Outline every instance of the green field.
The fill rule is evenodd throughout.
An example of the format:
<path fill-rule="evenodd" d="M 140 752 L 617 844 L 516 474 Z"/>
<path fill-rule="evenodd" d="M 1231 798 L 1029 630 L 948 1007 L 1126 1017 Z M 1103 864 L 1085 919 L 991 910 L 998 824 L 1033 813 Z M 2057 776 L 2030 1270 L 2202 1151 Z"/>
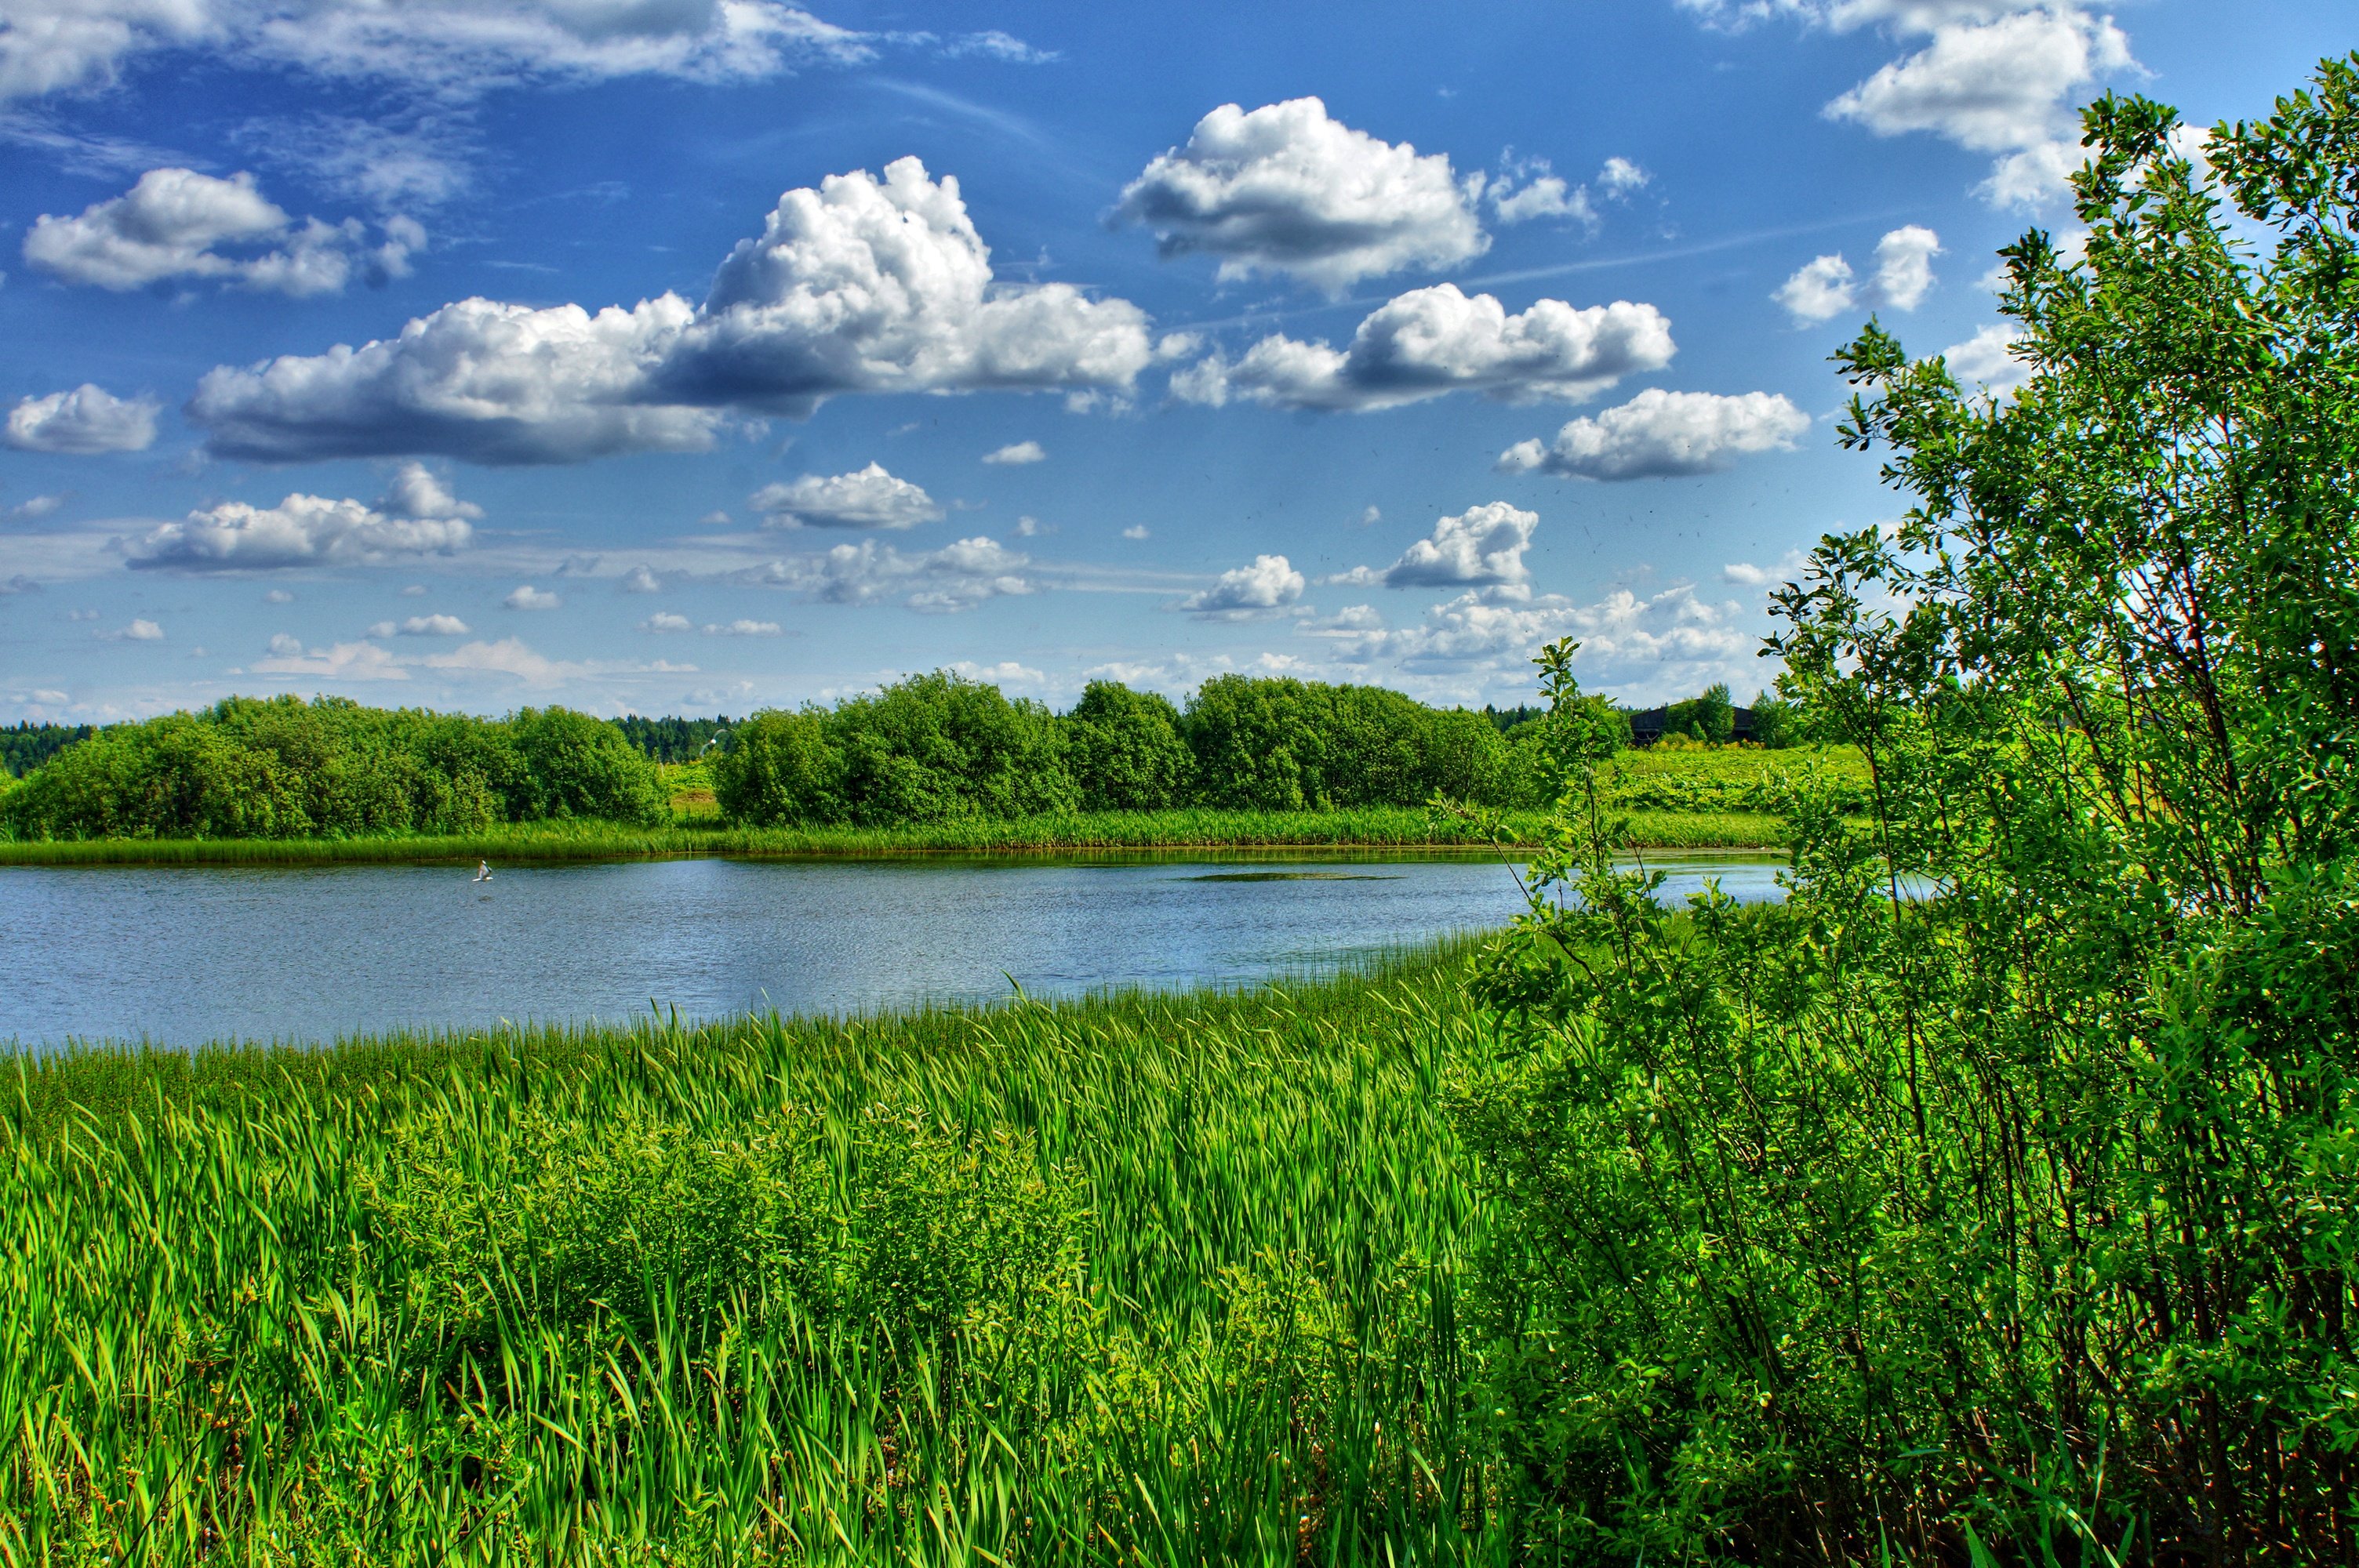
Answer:
<path fill-rule="evenodd" d="M 1483 1049 L 1483 1030 L 1451 982 L 1460 949 L 1288 992 L 1109 1000 L 822 1023 L 781 1021 L 361 1041 L 318 1052 L 102 1053 L 15 1064 L 0 1169 L 8 1310 L 0 1329 L 0 1562 L 1296 1562 L 1502 1560 L 1501 1477 L 1455 1324 L 1462 1271 L 1484 1228 L 1441 1106 L 1451 1064 Z"/>

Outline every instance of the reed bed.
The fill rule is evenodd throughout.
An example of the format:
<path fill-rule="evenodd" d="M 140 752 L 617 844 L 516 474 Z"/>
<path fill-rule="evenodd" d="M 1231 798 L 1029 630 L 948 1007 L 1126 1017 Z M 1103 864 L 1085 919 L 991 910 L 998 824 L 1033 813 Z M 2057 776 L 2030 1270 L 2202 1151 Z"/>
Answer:
<path fill-rule="evenodd" d="M 1382 849 L 1488 855 L 1490 849 L 1419 807 L 1265 813 L 1187 808 L 1146 813 L 1091 813 L 876 828 L 731 828 L 684 821 L 652 829 L 588 821 L 527 825 L 468 835 L 299 838 L 0 840 L 0 865 L 397 863 L 652 859 L 700 855 L 790 858 L 867 858 L 940 854 L 1050 854 L 1104 849 Z M 1649 849 L 1775 848 L 1786 841 L 1783 820 L 1767 812 L 1632 812 L 1632 842 Z M 1518 842 L 1535 843 L 1543 819 L 1538 813 L 1508 815 L 1508 831 Z"/>
<path fill-rule="evenodd" d="M 1451 1064 L 1491 1047 L 1458 993 L 1462 945 L 1288 991 L 1112 998 L 830 1022 L 766 1019 L 361 1040 L 321 1050 L 82 1051 L 1 1064 L 0 1268 L 11 1303 L 0 1336 L 0 1559 L 9 1563 L 1170 1563 L 1507 1561 L 1517 1550 L 1457 1324 L 1462 1272 L 1485 1226 L 1441 1105 Z"/>

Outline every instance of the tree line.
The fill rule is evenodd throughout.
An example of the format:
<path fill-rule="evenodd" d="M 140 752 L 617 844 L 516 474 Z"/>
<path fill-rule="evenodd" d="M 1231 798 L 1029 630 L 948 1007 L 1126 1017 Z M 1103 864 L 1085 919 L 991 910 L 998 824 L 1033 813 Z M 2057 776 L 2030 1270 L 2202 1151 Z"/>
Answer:
<path fill-rule="evenodd" d="M 583 818 L 650 825 L 667 819 L 668 804 L 656 766 L 613 723 L 563 708 L 527 708 L 500 720 L 419 709 L 372 709 L 342 697 L 229 697 L 209 708 L 107 728 L 56 752 L 0 800 L 0 827 L 19 838 L 82 838 L 109 837 L 297 838 L 474 831 L 499 823 Z"/>
<path fill-rule="evenodd" d="M 96 733 L 94 726 L 38 723 L 21 721 L 0 730 L 0 773 L 12 779 L 27 774 L 67 746 Z"/>
<path fill-rule="evenodd" d="M 745 825 L 928 823 L 1069 811 L 1149 811 L 1191 806 L 1276 811 L 1419 804 L 1436 795 L 1497 806 L 1538 804 L 1552 795 L 1538 719 L 1504 732 L 1485 711 L 1434 708 L 1387 688 L 1230 675 L 1206 681 L 1183 706 L 1109 680 L 1092 681 L 1068 713 L 938 670 L 838 704 L 763 711 L 738 724 L 712 762 L 715 795 L 725 816 Z"/>
<path fill-rule="evenodd" d="M 683 763 L 697 761 L 715 741 L 726 735 L 735 722 L 723 715 L 709 719 L 676 717 L 650 718 L 629 714 L 613 720 L 625 737 L 653 761 L 667 763 Z"/>
<path fill-rule="evenodd" d="M 1206 681 L 1184 705 L 1111 681 L 1094 681 L 1064 714 L 984 683 L 938 670 L 827 707 L 766 710 L 746 719 L 602 719 L 552 706 L 494 719 L 415 709 L 375 709 L 341 697 L 231 697 L 207 709 L 92 730 L 48 726 L 8 732 L 39 763 L 0 803 L 0 828 L 19 838 L 130 837 L 292 838 L 468 832 L 504 823 L 587 818 L 645 826 L 666 820 L 669 802 L 657 763 L 708 759 L 723 816 L 739 826 L 929 824 L 1078 811 L 1151 811 L 1192 806 L 1273 811 L 1418 805 L 1436 795 L 1502 808 L 1547 805 L 1556 787 L 1539 709 L 1440 709 L 1387 688 L 1230 675 Z M 1704 714 L 1687 730 L 1725 740 L 1726 687 L 1685 705 Z M 1603 731 L 1629 743 L 1629 711 L 1587 698 Z"/>

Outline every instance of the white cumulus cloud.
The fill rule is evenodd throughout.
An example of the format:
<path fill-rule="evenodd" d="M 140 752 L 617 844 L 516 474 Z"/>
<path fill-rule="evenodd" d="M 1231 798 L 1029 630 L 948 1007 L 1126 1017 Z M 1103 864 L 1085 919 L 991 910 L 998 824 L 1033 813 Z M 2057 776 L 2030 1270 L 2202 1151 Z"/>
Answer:
<path fill-rule="evenodd" d="M 185 570 L 256 570 L 322 566 L 346 566 L 454 552 L 467 546 L 473 530 L 465 517 L 400 517 L 353 499 L 333 499 L 298 492 L 267 508 L 233 501 L 190 512 L 183 521 L 161 524 L 125 546 L 129 566 Z"/>
<path fill-rule="evenodd" d="M 173 279 L 213 279 L 256 290 L 299 297 L 339 292 L 367 260 L 394 276 L 406 272 L 410 253 L 423 244 L 424 233 L 412 219 L 390 218 L 384 241 L 368 258 L 362 254 L 366 229 L 355 219 L 333 225 L 314 218 L 297 221 L 262 194 L 250 172 L 220 178 L 179 167 L 150 169 L 124 195 L 93 204 L 77 216 L 40 215 L 27 233 L 22 248 L 26 262 L 68 282 L 123 292 Z"/>
<path fill-rule="evenodd" d="M 1616 156 L 1607 157 L 1600 171 L 1597 182 L 1608 196 L 1618 200 L 1623 199 L 1650 184 L 1651 175 L 1632 160 Z"/>
<path fill-rule="evenodd" d="M 701 629 L 705 635 L 775 637 L 782 635 L 782 628 L 779 622 L 740 618 L 726 623 L 708 623 Z"/>
<path fill-rule="evenodd" d="M 121 629 L 100 633 L 103 639 L 112 641 L 157 642 L 164 640 L 165 634 L 158 622 L 149 619 L 136 618 Z"/>
<path fill-rule="evenodd" d="M 1390 588 L 1479 586 L 1494 589 L 1498 597 L 1518 598 L 1528 594 L 1529 573 L 1524 559 L 1538 521 L 1537 514 L 1501 501 L 1469 508 L 1463 514 L 1439 517 L 1429 537 L 1416 541 L 1380 578 Z"/>
<path fill-rule="evenodd" d="M 688 617 L 671 611 L 657 611 L 640 624 L 638 630 L 654 633 L 685 633 L 692 630 L 693 624 Z"/>
<path fill-rule="evenodd" d="M 1274 335 L 1261 340 L 1235 362 L 1209 358 L 1172 379 L 1172 392 L 1183 399 L 1219 406 L 1234 397 L 1285 407 L 1363 411 L 1396 406 L 1470 390 L 1511 402 L 1550 397 L 1579 401 L 1611 386 L 1625 375 L 1662 368 L 1676 351 L 1667 319 L 1653 306 L 1625 301 L 1582 308 L 1546 297 L 1513 315 L 1491 294 L 1466 295 L 1451 283 L 1401 294 L 1365 317 L 1344 349 Z"/>
<path fill-rule="evenodd" d="M 281 633 L 270 639 L 268 656 L 255 661 L 250 668 L 256 674 L 322 677 L 344 681 L 405 681 L 411 677 L 400 660 L 373 643 L 363 641 L 336 643 L 325 648 L 305 648 L 299 639 Z"/>
<path fill-rule="evenodd" d="M 542 611 L 560 608 L 563 601 L 560 595 L 553 591 L 540 589 L 531 584 L 521 584 L 504 598 L 502 603 L 505 608 L 520 611 Z"/>
<path fill-rule="evenodd" d="M 1037 588 L 1027 572 L 1031 558 L 979 535 L 928 552 L 903 552 L 873 538 L 836 546 L 823 552 L 770 561 L 739 575 L 740 581 L 796 590 L 821 602 L 859 605 L 897 598 L 910 609 L 932 612 L 955 612 L 995 597 L 1030 595 Z"/>
<path fill-rule="evenodd" d="M 793 481 L 769 484 L 749 497 L 749 503 L 773 526 L 855 529 L 904 529 L 941 519 L 945 513 L 919 485 L 892 475 L 873 460 L 860 470 L 832 476 L 805 474 Z"/>
<path fill-rule="evenodd" d="M 1772 297 L 1799 322 L 1821 322 L 1854 308 L 1856 298 L 1854 270 L 1840 254 L 1820 255 L 1791 275 Z"/>
<path fill-rule="evenodd" d="M 1207 619 L 1249 619 L 1278 610 L 1299 600 L 1307 585 L 1305 577 L 1282 555 L 1261 554 L 1251 565 L 1222 572 L 1212 586 L 1183 600 L 1178 607 Z"/>
<path fill-rule="evenodd" d="M 482 507 L 457 500 L 444 482 L 420 462 L 412 461 L 400 464 L 377 507 L 390 516 L 401 518 L 482 518 Z"/>
<path fill-rule="evenodd" d="M 1262 274 L 1287 274 L 1335 295 L 1361 278 L 1416 267 L 1444 267 L 1481 254 L 1489 244 L 1473 209 L 1469 189 L 1454 173 L 1445 154 L 1420 155 L 1408 144 L 1389 144 L 1332 118 L 1320 98 L 1306 97 L 1245 111 L 1234 103 L 1216 108 L 1197 123 L 1187 144 L 1156 157 L 1122 193 L 1115 216 L 1153 230 L 1164 257 L 1202 254 L 1218 257 L 1223 281 Z"/>
<path fill-rule="evenodd" d="M 647 567 L 643 564 L 632 567 L 618 582 L 620 591 L 632 594 L 649 594 L 661 591 L 662 583 Z"/>
<path fill-rule="evenodd" d="M 410 321 L 397 338 L 207 373 L 189 407 L 217 455 L 266 460 L 434 452 L 492 463 L 562 462 L 631 450 L 695 450 L 708 448 L 730 412 L 807 416 L 829 397 L 857 393 L 1006 390 L 1126 393 L 1154 355 L 1144 314 L 1125 300 L 1093 298 L 1070 284 L 998 285 L 952 176 L 935 180 L 913 157 L 888 165 L 882 179 L 862 170 L 784 193 L 759 236 L 741 242 L 721 265 L 702 305 L 669 294 L 594 314 L 575 304 L 536 308 L 472 297 Z"/>
<path fill-rule="evenodd" d="M 2031 375 L 2033 368 L 2016 356 L 2014 351 L 2020 337 L 2020 329 L 1996 323 L 1984 325 L 1965 341 L 1949 346 L 1941 354 L 1949 372 L 1962 385 L 1976 386 L 1992 395 L 2006 395 L 2021 386 Z"/>
<path fill-rule="evenodd" d="M 1878 242 L 1874 286 L 1880 299 L 1902 311 L 1914 310 L 1933 286 L 1932 258 L 1943 253 L 1935 231 L 1920 225 L 1908 225 L 1887 232 Z"/>
<path fill-rule="evenodd" d="M 1005 660 L 987 665 L 968 659 L 953 662 L 951 667 L 967 679 L 1003 686 L 1016 685 L 1038 686 L 1046 680 L 1045 673 L 1013 660 Z"/>
<path fill-rule="evenodd" d="M 1549 445 L 1528 439 L 1503 452 L 1497 467 L 1512 472 L 1538 470 L 1568 477 L 1614 481 L 1699 474 L 1724 470 L 1742 455 L 1790 447 L 1810 427 L 1810 417 L 1783 395 L 1758 392 L 1734 395 L 1669 392 L 1651 387 L 1624 405 L 1567 423 Z"/>
<path fill-rule="evenodd" d="M 2086 87 L 2135 65 L 2126 37 L 2110 19 L 2060 5 L 1990 16 L 1991 7 L 1895 7 L 1892 17 L 1907 29 L 1931 32 L 1925 49 L 1886 65 L 1826 106 L 1829 116 L 1857 122 L 1881 136 L 1924 131 L 1969 149 L 1997 155 L 1992 177 L 1981 189 L 1994 205 L 2032 206 L 2059 193 L 2064 174 L 2080 162 L 2071 103 Z"/>
<path fill-rule="evenodd" d="M 1943 253 L 1935 231 L 1920 225 L 1908 225 L 1884 233 L 1876 247 L 1876 266 L 1864 291 L 1864 297 L 1902 311 L 1914 310 L 1935 284 L 1931 259 Z M 1864 297 L 1853 268 L 1841 254 L 1821 254 L 1798 270 L 1772 295 L 1799 323 L 1821 322 L 1855 307 Z"/>
<path fill-rule="evenodd" d="M 1571 219 L 1593 227 L 1598 221 L 1586 187 L 1569 185 L 1564 178 L 1550 172 L 1547 160 L 1534 159 L 1513 166 L 1507 172 L 1487 182 L 1484 194 L 1498 222 L 1512 224 L 1545 218 Z"/>
<path fill-rule="evenodd" d="M 148 397 L 119 398 L 87 382 L 71 391 L 20 399 L 9 411 L 5 433 L 6 444 L 18 449 L 85 455 L 146 449 L 155 438 L 158 405 Z"/>
<path fill-rule="evenodd" d="M 1788 550 L 1776 561 L 1765 565 L 1746 562 L 1733 562 L 1723 565 L 1722 576 L 1724 581 L 1745 587 L 1764 588 L 1798 580 L 1810 559 L 1806 551 L 1797 548 Z"/>
<path fill-rule="evenodd" d="M 1046 453 L 1039 442 L 1032 438 L 1001 447 L 984 456 L 982 462 L 993 465 L 1027 465 L 1044 460 Z"/>
<path fill-rule="evenodd" d="M 1410 673 L 1491 669 L 1522 674 L 1538 647 L 1562 636 L 1579 639 L 1582 678 L 1590 688 L 1616 687 L 1651 699 L 1669 693 L 1690 692 L 1716 679 L 1759 678 L 1759 634 L 1747 628 L 1745 609 L 1734 601 L 1716 603 L 1702 599 L 1691 584 L 1679 584 L 1646 598 L 1621 588 L 1587 605 L 1554 594 L 1522 602 L 1501 602 L 1473 590 L 1430 607 L 1416 624 L 1387 630 L 1372 612 L 1363 612 L 1363 625 L 1311 628 L 1348 664 L 1391 659 Z"/>

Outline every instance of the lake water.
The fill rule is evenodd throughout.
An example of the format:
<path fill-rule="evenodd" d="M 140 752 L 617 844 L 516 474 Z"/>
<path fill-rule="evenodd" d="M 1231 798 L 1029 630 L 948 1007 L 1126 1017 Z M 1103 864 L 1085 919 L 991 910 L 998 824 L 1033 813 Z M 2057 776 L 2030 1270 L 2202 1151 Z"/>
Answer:
<path fill-rule="evenodd" d="M 484 885 L 452 866 L 0 869 L 0 1037 L 38 1045 L 103 1038 L 189 1045 L 226 1038 L 320 1041 L 396 1027 L 466 1028 L 508 1021 L 622 1020 L 656 1004 L 698 1019 L 760 1009 L 839 1014 L 921 1001 L 1005 999 L 1013 981 L 1035 996 L 1067 996 L 1106 988 L 1233 985 L 1325 971 L 1447 933 L 1500 926 L 1521 907 L 1514 873 L 1495 860 L 799 861 L 700 860 L 502 868 Z M 1728 893 L 1749 901 L 1777 896 L 1775 861 L 1697 856 L 1668 861 L 1674 901 L 1715 875 Z"/>

